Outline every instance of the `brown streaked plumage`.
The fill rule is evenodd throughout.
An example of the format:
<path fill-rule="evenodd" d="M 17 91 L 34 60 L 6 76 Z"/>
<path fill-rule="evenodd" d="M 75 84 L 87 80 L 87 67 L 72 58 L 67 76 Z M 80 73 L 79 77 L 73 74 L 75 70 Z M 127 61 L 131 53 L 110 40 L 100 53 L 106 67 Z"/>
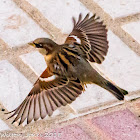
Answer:
<path fill-rule="evenodd" d="M 103 22 L 97 22 L 99 19 L 99 17 L 95 18 L 97 17 L 94 15 L 90 18 L 88 13 L 83 20 L 81 15 L 80 13 L 78 22 L 76 24 L 76 20 L 73 18 L 74 25 L 74 29 L 73 30 L 70 34 L 66 41 L 66 43 L 67 43 L 72 35 L 76 36 L 81 40 L 81 44 L 83 45 L 80 46 L 82 50 L 86 53 L 87 53 L 87 57 L 91 62 L 102 63 L 103 59 L 104 61 L 104 56 L 107 54 L 108 48 L 107 34 L 107 30 L 103 24 Z"/>
<path fill-rule="evenodd" d="M 32 120 L 36 121 L 41 117 L 42 120 L 47 115 L 51 116 L 54 110 L 61 106 L 64 106 L 71 103 L 73 101 L 81 94 L 84 89 L 84 85 L 93 83 L 98 85 L 111 92 L 117 99 L 122 100 L 124 99 L 124 95 L 128 94 L 128 92 L 124 90 L 113 84 L 104 78 L 92 67 L 88 61 L 95 62 L 100 64 L 104 60 L 104 56 L 106 56 L 108 50 L 107 31 L 106 26 L 102 24 L 104 23 L 99 21 L 99 18 L 94 15 L 90 18 L 88 13 L 82 21 L 82 16 L 80 13 L 79 17 L 78 22 L 73 18 L 74 27 L 72 31 L 66 40 L 64 44 L 60 45 L 57 44 L 51 40 L 47 38 L 40 38 L 35 40 L 29 44 L 34 46 L 39 49 L 40 53 L 43 54 L 48 67 L 46 69 L 41 75 L 35 83 L 32 89 L 21 105 L 14 110 L 8 113 L 13 113 L 8 119 L 15 116 L 14 122 L 20 119 L 19 124 L 22 124 L 27 118 L 27 124 L 31 122 Z M 50 80 L 46 80 L 46 78 L 50 78 L 54 75 L 54 78 Z"/>

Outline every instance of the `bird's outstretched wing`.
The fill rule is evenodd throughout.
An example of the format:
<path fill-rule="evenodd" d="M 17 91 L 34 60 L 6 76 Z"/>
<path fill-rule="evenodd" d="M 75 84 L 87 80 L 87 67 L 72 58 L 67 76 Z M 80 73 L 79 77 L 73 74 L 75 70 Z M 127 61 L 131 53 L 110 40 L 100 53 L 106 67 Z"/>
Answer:
<path fill-rule="evenodd" d="M 102 24 L 104 23 L 100 21 L 98 16 L 97 19 L 95 14 L 91 17 L 89 19 L 89 15 L 88 13 L 82 21 L 82 16 L 80 13 L 77 23 L 76 22 L 75 18 L 73 18 L 74 27 L 72 31 L 66 40 L 65 44 L 66 43 L 70 43 L 73 38 L 79 38 L 77 39 L 81 41 L 77 43 L 81 44 L 80 46 L 84 53 L 87 54 L 87 59 L 91 61 L 91 62 L 95 62 L 100 64 L 104 60 L 104 56 L 106 56 L 108 49 L 107 32 L 106 26 Z"/>
<path fill-rule="evenodd" d="M 73 101 L 82 93 L 83 87 L 81 83 L 78 79 L 74 78 L 68 79 L 64 77 L 56 77 L 54 80 L 46 82 L 38 79 L 34 85 L 34 86 L 28 95 L 25 99 L 21 104 L 22 105 L 18 106 L 15 110 L 7 113 L 13 113 L 8 119 L 14 116 L 16 116 L 14 120 L 13 119 L 13 123 L 20 119 L 19 125 L 23 123 L 27 117 L 27 124 L 29 124 L 34 118 L 34 121 L 38 120 L 41 116 L 41 119 L 45 118 L 47 114 L 48 115 L 51 116 L 54 110 L 55 111 L 58 107 L 62 106 L 66 106 L 65 105 L 70 103 Z"/>

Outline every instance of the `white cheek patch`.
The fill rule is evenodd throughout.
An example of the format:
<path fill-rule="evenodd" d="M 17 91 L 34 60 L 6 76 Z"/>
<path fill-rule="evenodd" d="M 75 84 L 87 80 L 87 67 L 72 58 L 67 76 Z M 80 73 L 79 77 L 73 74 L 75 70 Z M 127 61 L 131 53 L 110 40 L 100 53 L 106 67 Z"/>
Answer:
<path fill-rule="evenodd" d="M 68 37 L 73 37 L 79 45 L 80 43 L 81 45 L 81 40 L 76 36 L 72 35 Z"/>
<path fill-rule="evenodd" d="M 51 76 L 47 78 L 43 78 L 39 77 L 39 80 L 44 81 L 46 82 L 55 80 L 56 78 L 56 76 L 54 75 L 52 76 Z"/>

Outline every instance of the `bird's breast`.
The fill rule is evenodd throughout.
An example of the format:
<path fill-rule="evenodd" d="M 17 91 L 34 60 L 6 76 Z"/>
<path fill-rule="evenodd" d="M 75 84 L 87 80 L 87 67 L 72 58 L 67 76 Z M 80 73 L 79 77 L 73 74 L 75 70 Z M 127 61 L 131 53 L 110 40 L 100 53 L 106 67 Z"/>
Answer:
<path fill-rule="evenodd" d="M 44 58 L 47 65 L 49 65 L 49 63 L 53 60 L 55 56 L 55 51 L 54 53 L 46 55 L 44 55 Z"/>

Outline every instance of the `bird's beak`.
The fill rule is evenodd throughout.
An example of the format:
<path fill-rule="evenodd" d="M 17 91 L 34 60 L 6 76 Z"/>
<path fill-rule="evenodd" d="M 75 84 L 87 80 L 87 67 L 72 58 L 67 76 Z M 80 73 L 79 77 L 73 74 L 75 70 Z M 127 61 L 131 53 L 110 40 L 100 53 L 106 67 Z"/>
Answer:
<path fill-rule="evenodd" d="M 28 45 L 30 45 L 34 47 L 36 47 L 36 46 L 33 42 L 29 42 Z"/>

